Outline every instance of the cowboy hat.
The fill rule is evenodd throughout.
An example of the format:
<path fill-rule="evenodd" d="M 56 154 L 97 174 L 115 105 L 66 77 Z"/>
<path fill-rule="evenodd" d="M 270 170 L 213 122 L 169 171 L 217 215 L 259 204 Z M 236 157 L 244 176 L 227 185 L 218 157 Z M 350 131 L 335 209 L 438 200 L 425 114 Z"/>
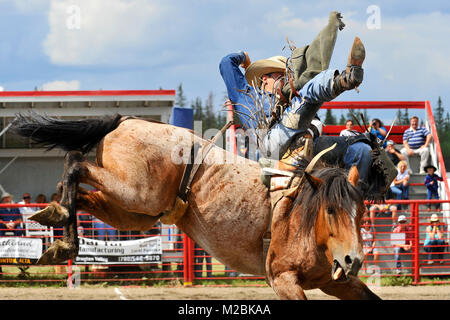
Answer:
<path fill-rule="evenodd" d="M 253 86 L 253 82 L 259 87 L 261 83 L 261 77 L 265 74 L 273 73 L 278 72 L 284 73 L 286 69 L 286 64 L 287 58 L 283 56 L 275 56 L 267 59 L 258 60 L 250 64 L 245 73 L 246 78 L 248 83 Z"/>
<path fill-rule="evenodd" d="M 434 166 L 430 164 L 430 165 L 425 166 L 424 169 L 426 172 L 428 168 L 433 168 L 435 172 L 436 170 L 438 169 Z"/>
<path fill-rule="evenodd" d="M 11 197 L 12 199 L 13 196 L 7 192 L 4 192 L 1 196 L 0 200 L 2 200 L 7 197 Z"/>
<path fill-rule="evenodd" d="M 439 219 L 437 214 L 432 214 L 430 220 L 430 222 L 439 222 Z"/>

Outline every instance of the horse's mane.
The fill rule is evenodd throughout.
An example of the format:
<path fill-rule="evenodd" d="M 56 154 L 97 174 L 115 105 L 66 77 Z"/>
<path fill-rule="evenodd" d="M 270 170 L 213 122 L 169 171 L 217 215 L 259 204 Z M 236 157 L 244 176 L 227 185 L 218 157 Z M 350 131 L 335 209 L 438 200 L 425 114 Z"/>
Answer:
<path fill-rule="evenodd" d="M 290 214 L 298 214 L 300 219 L 299 224 L 299 232 L 304 233 L 309 233 L 314 226 L 319 211 L 321 207 L 331 208 L 337 215 L 341 208 L 350 215 L 353 210 L 353 205 L 354 201 L 361 202 L 363 201 L 362 195 L 354 186 L 349 183 L 346 170 L 338 167 L 323 167 L 313 170 L 311 175 L 322 180 L 323 184 L 319 188 L 315 189 L 306 179 L 302 179 L 298 194 L 295 200 Z"/>

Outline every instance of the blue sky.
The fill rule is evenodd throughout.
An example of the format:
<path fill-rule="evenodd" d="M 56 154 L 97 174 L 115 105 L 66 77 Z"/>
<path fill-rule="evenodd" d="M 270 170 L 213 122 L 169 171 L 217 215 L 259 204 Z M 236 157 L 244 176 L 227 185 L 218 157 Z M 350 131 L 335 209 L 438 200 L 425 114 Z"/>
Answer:
<path fill-rule="evenodd" d="M 343 93 L 337 100 L 430 100 L 434 108 L 439 94 L 448 112 L 450 108 L 450 1 L 330 1 L 208 0 L 179 1 L 145 0 L 0 0 L 0 56 L 1 70 L 0 85 L 6 90 L 32 90 L 36 87 L 44 89 L 80 89 L 85 90 L 108 89 L 175 89 L 181 82 L 189 102 L 199 96 L 205 101 L 210 91 L 214 92 L 216 105 L 220 105 L 226 91 L 218 70 L 219 60 L 228 53 L 245 50 L 253 60 L 288 53 L 282 50 L 288 36 L 298 47 L 309 43 L 327 22 L 329 12 L 335 10 L 342 13 L 347 27 L 339 34 L 330 66 L 343 69 L 354 36 L 358 35 L 366 45 L 365 79 L 358 95 L 355 91 Z M 373 29 L 373 12 L 367 9 L 374 4 L 380 11 L 379 28 Z"/>

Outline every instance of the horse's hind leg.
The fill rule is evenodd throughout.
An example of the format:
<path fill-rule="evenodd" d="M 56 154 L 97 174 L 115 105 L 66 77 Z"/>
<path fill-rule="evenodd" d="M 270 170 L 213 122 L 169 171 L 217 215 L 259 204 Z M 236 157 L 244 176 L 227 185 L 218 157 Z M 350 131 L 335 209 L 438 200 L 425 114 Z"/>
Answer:
<path fill-rule="evenodd" d="M 67 209 L 67 213 L 63 211 L 62 217 L 60 223 L 64 225 L 64 235 L 63 240 L 56 240 L 52 245 L 41 257 L 38 261 L 38 264 L 57 264 L 76 257 L 78 253 L 78 244 L 76 206 L 77 191 L 80 178 L 83 173 L 83 168 L 80 164 L 84 161 L 84 157 L 80 152 L 72 151 L 67 153 L 65 158 L 63 179 L 62 182 L 62 194 L 61 205 Z"/>
<path fill-rule="evenodd" d="M 128 211 L 119 206 L 105 196 L 101 191 L 89 192 L 80 187 L 78 188 L 77 203 L 78 209 L 85 211 L 93 215 L 97 218 L 103 221 L 117 229 L 124 231 L 130 230 L 131 231 L 146 231 L 151 229 L 159 220 L 160 216 L 152 216 L 144 214 Z"/>

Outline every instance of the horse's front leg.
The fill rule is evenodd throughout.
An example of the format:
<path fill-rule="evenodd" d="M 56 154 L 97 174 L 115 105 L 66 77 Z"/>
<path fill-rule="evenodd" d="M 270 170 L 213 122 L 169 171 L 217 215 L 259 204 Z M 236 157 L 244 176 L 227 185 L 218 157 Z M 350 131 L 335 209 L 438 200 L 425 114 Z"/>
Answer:
<path fill-rule="evenodd" d="M 280 299 L 287 300 L 307 300 L 303 290 L 299 283 L 297 273 L 296 271 L 287 271 L 275 276 L 272 281 L 271 285 L 273 289 Z"/>
<path fill-rule="evenodd" d="M 326 294 L 334 296 L 340 299 L 349 300 L 381 300 L 381 298 L 374 293 L 358 278 L 353 276 L 349 276 L 349 280 L 343 283 L 335 282 L 334 281 L 329 283 L 324 287 L 320 288 Z"/>
<path fill-rule="evenodd" d="M 83 168 L 81 164 L 85 160 L 81 152 L 72 151 L 67 153 L 65 158 L 64 171 L 62 185 L 62 194 L 61 203 L 62 207 L 67 209 L 67 212 L 59 212 L 56 214 L 62 218 L 60 222 L 64 227 L 64 235 L 63 240 L 56 240 L 52 245 L 41 257 L 38 261 L 38 264 L 58 264 L 76 257 L 78 253 L 79 244 L 77 230 L 77 217 L 76 215 L 77 209 L 76 205 L 77 191 L 81 175 L 83 174 Z"/>

